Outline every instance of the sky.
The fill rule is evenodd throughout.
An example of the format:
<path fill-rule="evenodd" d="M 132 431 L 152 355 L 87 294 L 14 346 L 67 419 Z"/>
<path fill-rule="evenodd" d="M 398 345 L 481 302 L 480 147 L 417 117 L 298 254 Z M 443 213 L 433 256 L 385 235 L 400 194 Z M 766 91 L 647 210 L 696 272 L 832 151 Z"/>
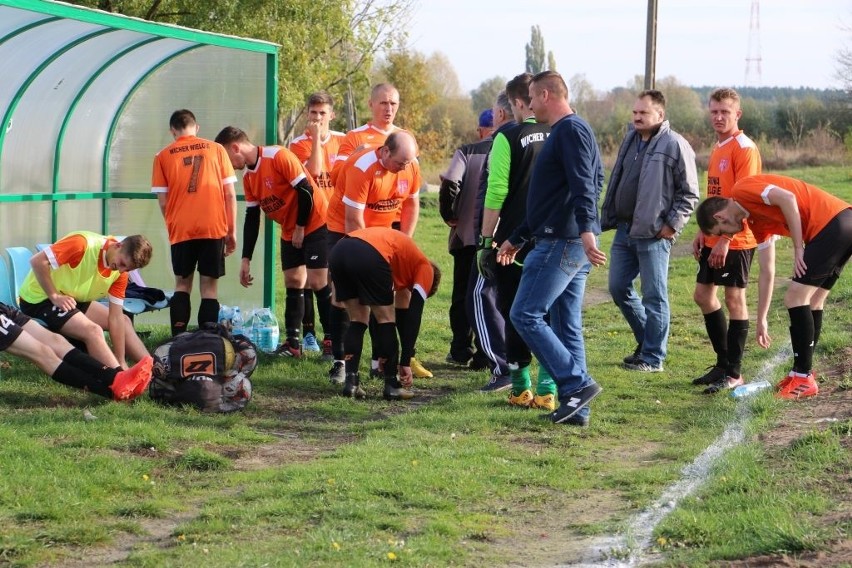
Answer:
<path fill-rule="evenodd" d="M 525 70 L 525 45 L 530 41 L 532 25 L 540 25 L 546 50 L 554 53 L 557 69 L 566 79 L 581 73 L 597 92 L 632 84 L 634 76 L 644 74 L 648 1 L 644 0 L 491 0 L 484 2 L 469 0 L 419 0 L 409 25 L 409 47 L 424 54 L 444 53 L 452 64 L 466 93 L 494 75 L 509 78 Z M 763 0 L 759 5 L 758 41 L 750 54 L 752 0 L 658 0 L 656 79 L 672 76 L 686 86 L 779 86 L 825 88 L 842 88 L 836 76 L 837 52 L 844 47 L 852 49 L 852 0 Z M 759 57 L 761 73 L 746 77 L 746 59 Z"/>

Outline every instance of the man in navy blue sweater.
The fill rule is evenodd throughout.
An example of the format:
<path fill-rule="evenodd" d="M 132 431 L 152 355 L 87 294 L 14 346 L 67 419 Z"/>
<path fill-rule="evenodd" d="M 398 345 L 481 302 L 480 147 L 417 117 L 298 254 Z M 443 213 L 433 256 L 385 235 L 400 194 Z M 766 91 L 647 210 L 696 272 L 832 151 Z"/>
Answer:
<path fill-rule="evenodd" d="M 535 163 L 527 197 L 525 221 L 502 246 L 498 254 L 498 263 L 509 264 L 528 237 L 535 238 L 535 246 L 525 259 L 521 281 L 510 314 L 517 331 L 556 382 L 560 407 L 543 416 L 553 422 L 583 426 L 589 422 L 588 403 L 603 390 L 588 373 L 582 329 L 582 305 L 587 276 L 592 266 L 602 266 L 607 258 L 598 247 L 597 236 L 601 233 L 597 204 L 604 180 L 603 169 L 596 139 L 589 125 L 575 114 L 569 104 L 567 84 L 555 71 L 545 71 L 534 76 L 529 87 L 531 106 L 537 121 L 550 124 L 551 132 Z M 549 313 L 549 324 L 544 318 Z"/>

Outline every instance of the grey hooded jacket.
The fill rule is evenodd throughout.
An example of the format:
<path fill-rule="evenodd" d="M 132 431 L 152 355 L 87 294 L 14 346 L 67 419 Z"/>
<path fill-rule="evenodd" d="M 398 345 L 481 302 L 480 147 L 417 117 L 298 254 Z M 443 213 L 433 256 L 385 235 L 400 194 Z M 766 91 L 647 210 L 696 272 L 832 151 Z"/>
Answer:
<path fill-rule="evenodd" d="M 699 200 L 699 189 L 694 150 L 682 136 L 671 129 L 668 121 L 664 121 L 656 135 L 652 137 L 645 153 L 640 176 L 637 199 L 629 234 L 633 238 L 654 238 L 664 225 L 668 224 L 677 234 L 681 232 L 692 214 Z M 602 231 L 613 229 L 617 226 L 615 201 L 615 193 L 620 183 L 622 163 L 633 136 L 638 136 L 631 124 L 619 150 L 601 212 Z"/>

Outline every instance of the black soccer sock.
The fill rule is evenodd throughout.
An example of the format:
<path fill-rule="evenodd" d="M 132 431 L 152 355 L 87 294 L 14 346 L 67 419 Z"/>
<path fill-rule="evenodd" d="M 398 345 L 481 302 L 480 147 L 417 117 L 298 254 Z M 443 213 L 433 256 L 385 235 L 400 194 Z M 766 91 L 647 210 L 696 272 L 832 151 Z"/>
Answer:
<path fill-rule="evenodd" d="M 749 328 L 749 320 L 731 320 L 729 324 L 727 333 L 728 357 L 726 368 L 726 375 L 733 377 L 739 377 L 741 373 L 741 366 Z"/>
<path fill-rule="evenodd" d="M 198 323 L 199 329 L 203 329 L 208 324 L 217 324 L 220 305 L 217 299 L 208 299 L 202 298 L 201 301 L 198 312 Z"/>
<path fill-rule="evenodd" d="M 343 308 L 331 305 L 329 309 L 329 324 L 330 334 L 332 341 L 332 353 L 335 360 L 343 360 L 345 348 L 344 343 L 349 325 L 349 321 L 348 312 Z"/>
<path fill-rule="evenodd" d="M 376 332 L 377 322 L 375 318 L 371 312 L 369 320 L 369 332 L 371 340 L 371 361 L 376 361 L 378 358 L 377 345 Z"/>
<path fill-rule="evenodd" d="M 316 304 L 320 322 L 322 326 L 324 334 L 326 337 L 330 336 L 330 325 L 329 320 L 331 305 L 331 287 L 327 285 L 322 289 L 314 292 L 313 294 L 316 298 Z"/>
<path fill-rule="evenodd" d="M 375 336 L 377 344 L 375 348 L 380 367 L 383 371 L 383 377 L 396 377 L 398 372 L 399 346 L 396 325 L 393 321 L 388 323 L 376 324 L 376 329 Z"/>
<path fill-rule="evenodd" d="M 286 288 L 284 321 L 287 340 L 291 347 L 298 347 L 301 334 L 301 327 L 304 314 L 304 291 L 300 288 Z"/>
<path fill-rule="evenodd" d="M 107 379 L 107 372 L 101 377 L 94 377 L 87 372 L 75 366 L 64 359 L 51 376 L 53 380 L 71 387 L 83 390 L 87 390 L 95 394 L 108 398 L 113 398 L 113 394 L 109 387 L 112 383 L 113 379 L 117 373 L 117 370 L 108 369 L 113 373 Z"/>
<path fill-rule="evenodd" d="M 350 322 L 344 341 L 345 345 L 345 353 L 344 357 L 346 374 L 354 373 L 358 373 L 363 345 L 364 336 L 367 330 L 367 325 L 360 322 Z"/>
<path fill-rule="evenodd" d="M 79 369 L 95 377 L 111 383 L 117 372 L 121 370 L 120 367 L 114 368 L 110 368 L 81 350 L 74 348 L 69 351 L 63 356 L 62 360 Z"/>
<path fill-rule="evenodd" d="M 820 338 L 823 319 L 823 310 L 821 309 L 819 310 L 812 310 L 812 312 L 814 327 L 813 350 L 815 350 Z"/>
<path fill-rule="evenodd" d="M 303 307 L 302 328 L 303 335 L 311 334 L 316 335 L 315 330 L 315 324 L 314 293 L 310 288 L 304 288 L 303 293 L 304 303 Z"/>
<path fill-rule="evenodd" d="M 717 361 L 716 366 L 725 367 L 728 359 L 728 345 L 727 341 L 728 329 L 726 317 L 721 308 L 713 312 L 704 315 L 705 325 L 707 332 L 714 350 L 717 356 Z"/>
<path fill-rule="evenodd" d="M 788 308 L 790 320 L 790 328 L 791 342 L 794 354 L 794 358 L 793 371 L 800 373 L 809 373 L 812 369 L 812 361 L 814 341 L 814 321 L 811 309 L 809 305 Z"/>
<path fill-rule="evenodd" d="M 175 291 L 170 302 L 170 311 L 171 331 L 173 337 L 186 331 L 191 313 L 191 302 L 189 292 Z"/>

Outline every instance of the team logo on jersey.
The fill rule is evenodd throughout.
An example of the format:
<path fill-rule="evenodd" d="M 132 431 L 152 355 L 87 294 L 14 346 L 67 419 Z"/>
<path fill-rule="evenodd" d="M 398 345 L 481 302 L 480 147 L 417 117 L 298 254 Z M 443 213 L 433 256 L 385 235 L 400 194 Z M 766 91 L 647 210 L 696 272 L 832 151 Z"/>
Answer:
<path fill-rule="evenodd" d="M 406 195 L 409 190 L 409 184 L 408 180 L 399 180 L 397 184 L 397 194 L 401 196 Z"/>
<path fill-rule="evenodd" d="M 729 166 L 729 160 L 727 159 L 722 159 L 719 164 L 719 168 L 721 172 L 727 171 L 727 170 Z"/>
<path fill-rule="evenodd" d="M 271 191 L 273 188 L 273 182 L 271 178 L 265 176 L 264 180 L 264 184 L 266 188 L 266 189 Z"/>

